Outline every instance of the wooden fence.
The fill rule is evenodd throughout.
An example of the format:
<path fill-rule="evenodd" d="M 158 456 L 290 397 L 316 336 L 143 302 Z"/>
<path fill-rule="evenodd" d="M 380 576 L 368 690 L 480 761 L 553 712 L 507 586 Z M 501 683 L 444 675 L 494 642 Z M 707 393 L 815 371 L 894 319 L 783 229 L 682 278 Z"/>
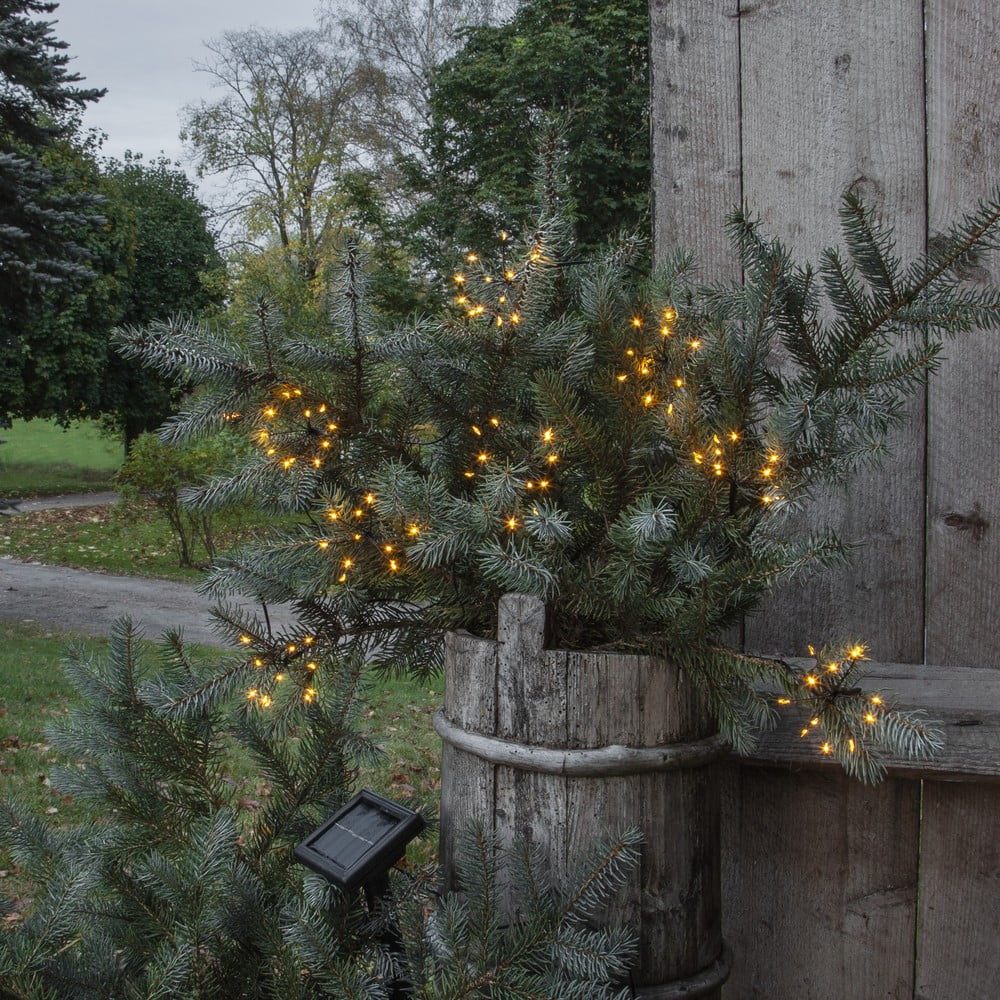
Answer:
<path fill-rule="evenodd" d="M 1000 995 L 1000 710 L 1000 533 L 1000 341 L 995 334 L 975 334 L 949 346 L 948 359 L 892 444 L 895 456 L 886 467 L 810 513 L 818 528 L 826 523 L 863 545 L 852 569 L 781 594 L 744 627 L 747 649 L 803 653 L 807 643 L 852 636 L 869 642 L 877 659 L 900 665 L 880 668 L 874 683 L 898 691 L 902 704 L 923 705 L 946 723 L 950 746 L 941 761 L 923 770 L 895 769 L 882 786 L 865 788 L 818 764 L 797 738 L 795 722 L 769 740 L 754 760 L 732 765 L 724 809 L 724 927 L 735 961 L 725 1000 L 877 1000 L 990 1000 Z M 706 278 L 739 277 L 721 227 L 726 210 L 745 201 L 768 227 L 807 260 L 838 239 L 837 208 L 841 192 L 852 186 L 877 205 L 896 229 L 903 253 L 916 253 L 1000 181 L 1000 3 L 988 0 L 651 0 L 655 238 L 659 254 L 678 244 L 698 251 Z M 973 282 L 1000 279 L 996 261 L 969 269 Z"/>

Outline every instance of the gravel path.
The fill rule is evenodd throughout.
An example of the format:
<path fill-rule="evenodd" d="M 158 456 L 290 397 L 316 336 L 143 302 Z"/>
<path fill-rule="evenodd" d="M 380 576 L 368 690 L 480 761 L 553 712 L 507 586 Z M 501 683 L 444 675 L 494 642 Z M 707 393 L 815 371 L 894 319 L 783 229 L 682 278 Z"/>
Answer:
<path fill-rule="evenodd" d="M 210 609 L 214 602 L 198 594 L 192 586 L 176 582 L 99 573 L 0 557 L 0 619 L 36 622 L 44 626 L 96 635 L 107 635 L 114 620 L 126 615 L 143 626 L 147 638 L 156 639 L 166 629 L 181 629 L 187 641 L 222 646 L 222 641 L 211 625 Z M 78 494 L 21 501 L 17 505 L 22 513 L 56 507 L 65 508 L 115 502 L 115 494 Z M 273 627 L 281 628 L 292 623 L 290 609 L 268 608 Z"/>
<path fill-rule="evenodd" d="M 78 493 L 10 501 L 17 506 L 18 512 L 25 513 L 48 509 L 64 509 L 89 506 L 110 505 L 116 503 L 118 499 L 118 494 L 111 492 L 98 492 L 94 493 Z"/>
<path fill-rule="evenodd" d="M 125 615 L 143 625 L 147 639 L 156 639 L 164 630 L 180 628 L 188 641 L 221 646 L 223 641 L 211 626 L 209 611 L 214 602 L 196 593 L 194 587 L 176 582 L 119 576 L 0 558 L 0 619 L 29 621 L 64 630 L 105 636 L 115 620 Z M 279 628 L 291 623 L 292 617 L 287 608 L 268 608 L 272 624 Z"/>

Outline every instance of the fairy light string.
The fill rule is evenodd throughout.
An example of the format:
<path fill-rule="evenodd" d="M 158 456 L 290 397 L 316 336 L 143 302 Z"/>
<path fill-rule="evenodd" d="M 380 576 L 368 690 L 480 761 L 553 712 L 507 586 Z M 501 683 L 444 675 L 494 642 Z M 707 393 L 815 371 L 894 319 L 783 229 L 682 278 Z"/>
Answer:
<path fill-rule="evenodd" d="M 604 359 L 607 394 L 619 399 L 623 423 L 633 435 L 655 434 L 667 442 L 678 468 L 728 514 L 721 501 L 735 492 L 739 503 L 762 518 L 783 505 L 793 458 L 736 404 L 708 412 L 712 386 L 707 367 L 718 347 L 711 326 L 685 314 L 684 303 L 671 299 L 642 303 L 621 319 Z M 595 449 L 589 432 L 569 413 L 547 414 L 544 422 L 500 407 L 501 392 L 469 407 L 453 445 L 459 458 L 451 472 L 463 497 L 479 498 L 490 481 L 511 467 L 515 499 L 492 511 L 491 528 L 501 545 L 515 546 L 538 524 L 533 520 L 550 500 L 556 502 L 584 465 L 598 468 L 605 457 Z M 494 351 L 513 350 L 537 336 L 533 321 L 531 284 L 552 262 L 546 238 L 536 233 L 523 242 L 502 231 L 498 259 L 492 266 L 473 250 L 452 277 L 453 332 Z M 321 528 L 308 539 L 334 587 L 388 585 L 411 570 L 407 549 L 434 534 L 433 513 L 420 511 L 420 517 L 381 516 L 376 491 L 360 487 L 330 503 L 318 517 Z M 350 409 L 304 385 L 284 383 L 269 388 L 255 415 L 229 411 L 222 420 L 253 422 L 251 440 L 280 474 L 293 477 L 312 469 L 322 474 L 350 443 Z M 830 730 L 848 702 L 858 729 L 877 729 L 889 710 L 878 693 L 858 700 L 851 667 L 866 658 L 864 647 L 855 644 L 837 655 L 826 654 L 798 676 L 794 689 L 774 698 L 779 709 L 805 705 L 809 710 L 799 733 L 823 756 L 858 752 L 861 736 Z M 254 708 L 269 709 L 290 690 L 306 705 L 319 697 L 323 657 L 312 636 L 274 645 L 261 636 L 243 634 L 238 641 L 247 648 L 255 678 L 245 697 Z"/>

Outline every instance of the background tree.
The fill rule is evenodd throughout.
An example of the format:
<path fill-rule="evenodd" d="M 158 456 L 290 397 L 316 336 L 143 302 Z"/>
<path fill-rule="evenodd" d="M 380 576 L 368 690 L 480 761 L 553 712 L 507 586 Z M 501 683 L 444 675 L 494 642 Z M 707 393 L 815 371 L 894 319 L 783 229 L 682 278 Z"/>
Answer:
<path fill-rule="evenodd" d="M 511 16 L 517 5 L 516 0 L 368 0 L 355 0 L 349 4 L 328 0 L 320 20 L 325 30 L 339 36 L 380 84 L 367 109 L 372 143 L 368 153 L 381 156 L 380 166 L 385 167 L 401 156 L 422 156 L 421 135 L 431 124 L 431 83 L 435 70 L 461 47 L 463 32 L 477 26 L 497 24 Z"/>
<path fill-rule="evenodd" d="M 565 186 L 582 250 L 601 244 L 614 232 L 635 228 L 648 214 L 650 185 L 648 49 L 648 12 L 645 0 L 525 0 L 508 23 L 469 29 L 463 47 L 434 72 L 428 98 L 430 125 L 424 137 L 427 162 L 411 161 L 410 180 L 422 200 L 409 225 L 442 272 L 447 270 L 436 249 L 458 246 L 475 249 L 491 245 L 498 230 L 518 230 L 534 213 L 533 175 L 538 153 L 532 141 L 543 118 L 554 114 L 565 123 Z"/>
<path fill-rule="evenodd" d="M 221 218 L 238 221 L 250 241 L 265 246 L 272 242 L 291 254 L 306 280 L 311 281 L 320 274 L 324 251 L 341 233 L 344 205 L 338 181 L 348 166 L 357 123 L 357 103 L 374 83 L 371 75 L 338 50 L 317 29 L 283 33 L 255 29 L 228 33 L 207 45 L 211 58 L 199 67 L 224 91 L 220 99 L 186 107 L 182 135 L 192 152 L 200 175 L 224 175 L 231 197 L 220 207 Z"/>
<path fill-rule="evenodd" d="M 102 224 L 96 227 L 88 218 L 63 219 L 61 228 L 67 239 L 88 262 L 87 280 L 65 280 L 43 283 L 21 301 L 25 311 L 13 324 L 16 338 L 8 341 L 0 368 L 0 416 L 28 418 L 52 418 L 64 423 L 83 416 L 98 416 L 103 410 L 102 398 L 109 354 L 111 332 L 120 320 L 134 246 L 134 228 L 128 210 L 114 202 L 100 172 L 93 141 L 86 145 L 62 141 L 48 145 L 38 160 L 51 179 L 50 196 L 59 199 L 95 202 L 100 200 Z"/>
<path fill-rule="evenodd" d="M 52 36 L 51 23 L 41 18 L 54 12 L 58 4 L 25 0 L 1 0 L 0 5 L 0 235 L 0 368 L 14 362 L 23 351 L 20 328 L 44 289 L 60 283 L 82 284 L 91 277 L 86 236 L 99 222 L 97 202 L 93 195 L 63 184 L 58 173 L 58 157 L 43 163 L 43 153 L 74 134 L 76 126 L 74 117 L 87 103 L 97 100 L 104 91 L 77 87 L 81 77 L 67 71 L 66 45 Z"/>
<path fill-rule="evenodd" d="M 84 145 L 62 142 L 47 149 L 41 159 L 62 182 L 59 192 L 71 197 L 100 198 L 103 225 L 94 228 L 86 219 L 66 231 L 87 254 L 91 276 L 86 283 L 60 282 L 46 286 L 35 295 L 32 310 L 18 324 L 18 349 L 10 351 L 0 372 L 1 408 L 8 416 L 53 418 L 65 422 L 82 417 L 101 418 L 124 434 L 127 443 L 144 430 L 156 428 L 176 408 L 179 384 L 137 369 L 121 360 L 111 345 L 111 333 L 118 325 L 139 325 L 180 313 L 199 315 L 222 298 L 221 264 L 203 207 L 183 173 L 162 159 L 147 165 L 138 156 L 99 164 L 96 138 Z"/>
<path fill-rule="evenodd" d="M 177 165 L 162 157 L 147 163 L 140 155 L 126 153 L 124 161 L 108 160 L 103 165 L 104 184 L 110 201 L 128 214 L 132 237 L 127 280 L 123 287 L 117 326 L 138 327 L 179 314 L 204 316 L 221 305 L 225 286 L 224 265 L 209 225 L 208 214 L 191 182 Z M 184 384 L 159 378 L 122 360 L 116 352 L 110 350 L 98 408 L 108 424 L 123 432 L 126 448 L 141 432 L 154 430 L 176 409 Z"/>

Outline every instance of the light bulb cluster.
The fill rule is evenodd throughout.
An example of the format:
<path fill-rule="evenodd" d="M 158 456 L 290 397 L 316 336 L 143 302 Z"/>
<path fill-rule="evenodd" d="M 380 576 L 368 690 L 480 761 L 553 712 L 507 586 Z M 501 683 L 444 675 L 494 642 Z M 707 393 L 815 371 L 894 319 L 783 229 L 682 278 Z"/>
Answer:
<path fill-rule="evenodd" d="M 262 636 L 254 636 L 244 633 L 237 639 L 242 646 L 253 647 L 253 654 L 246 664 L 261 674 L 255 685 L 246 691 L 246 699 L 249 704 L 259 709 L 270 709 L 274 704 L 279 690 L 288 683 L 297 690 L 298 699 L 305 704 L 315 701 L 318 695 L 315 683 L 315 677 L 320 665 L 317 636 L 305 635 L 298 639 L 277 644 Z"/>
<path fill-rule="evenodd" d="M 858 742 L 851 736 L 832 737 L 822 722 L 824 714 L 837 708 L 838 702 L 848 697 L 852 712 L 857 711 L 858 731 L 879 725 L 888 709 L 882 695 L 877 693 L 864 696 L 855 685 L 858 664 L 867 659 L 865 645 L 853 644 L 831 654 L 826 648 L 818 652 L 811 644 L 807 649 L 816 664 L 799 675 L 798 683 L 801 697 L 797 699 L 782 695 L 774 700 L 779 707 L 787 707 L 797 702 L 811 705 L 813 711 L 808 721 L 799 732 L 800 739 L 815 738 L 817 752 L 825 756 L 833 755 L 842 749 L 851 754 L 858 752 Z"/>
<path fill-rule="evenodd" d="M 401 573 L 404 565 L 405 545 L 414 541 L 421 534 L 421 526 L 411 521 L 397 526 L 388 533 L 385 524 L 372 516 L 377 497 L 372 491 L 365 491 L 354 501 L 328 506 L 322 516 L 334 533 L 315 539 L 312 543 L 323 553 L 333 552 L 337 574 L 335 578 L 338 584 L 347 584 L 353 572 L 363 567 L 368 571 L 380 569 L 390 575 Z"/>
<path fill-rule="evenodd" d="M 268 401 L 260 410 L 257 429 L 252 433 L 252 438 L 266 457 L 287 473 L 297 467 L 322 468 L 334 449 L 334 441 L 340 426 L 329 403 L 309 398 L 301 387 L 282 385 L 273 390 Z"/>
<path fill-rule="evenodd" d="M 732 468 L 734 464 L 734 453 L 742 438 L 741 431 L 733 429 L 722 435 L 715 433 L 707 445 L 692 452 L 692 460 L 694 464 L 703 468 L 708 475 L 718 478 L 725 476 Z"/>
<path fill-rule="evenodd" d="M 696 369 L 692 368 L 696 356 L 705 343 L 697 332 L 685 332 L 681 316 L 673 305 L 667 305 L 650 315 L 634 315 L 630 318 L 622 366 L 614 375 L 614 385 L 637 406 L 662 416 L 679 436 L 685 437 L 684 423 L 692 423 L 698 409 L 696 388 L 692 381 Z M 692 445 L 694 451 L 705 450 Z"/>
<path fill-rule="evenodd" d="M 470 252 L 465 259 L 466 268 L 451 276 L 454 287 L 453 303 L 469 321 L 483 321 L 497 328 L 516 328 L 522 323 L 526 292 L 532 274 L 549 260 L 544 239 L 538 233 L 523 247 L 520 258 L 516 264 L 512 261 L 513 240 L 508 232 L 500 231 L 501 252 L 498 267 L 492 271 L 482 262 L 478 253 Z"/>
<path fill-rule="evenodd" d="M 541 471 L 530 472 L 528 478 L 521 481 L 521 487 L 526 494 L 543 495 L 556 485 L 555 471 L 562 461 L 562 455 L 558 449 L 558 435 L 556 429 L 550 426 L 539 429 L 534 459 Z M 463 478 L 472 479 L 482 473 L 476 468 L 486 466 L 496 460 L 495 454 L 482 445 L 482 439 L 491 430 L 499 429 L 503 423 L 499 417 L 491 417 L 482 425 L 475 423 L 470 425 L 476 450 L 471 454 L 468 466 L 463 473 Z M 508 533 L 514 533 L 524 525 L 517 509 L 504 515 L 501 519 L 503 527 Z M 538 507 L 531 507 L 532 513 L 538 514 Z"/>
<path fill-rule="evenodd" d="M 710 438 L 703 437 L 697 387 L 698 379 L 694 359 L 704 346 L 705 342 L 696 322 L 685 324 L 674 305 L 668 304 L 657 312 L 633 315 L 629 321 L 629 342 L 624 350 L 625 365 L 613 376 L 620 391 L 631 393 L 638 406 L 651 409 L 665 417 L 677 437 L 689 439 L 690 459 L 710 480 L 735 486 L 757 497 L 763 506 L 777 505 L 786 498 L 779 485 L 782 475 L 782 456 L 773 448 L 756 460 L 743 441 L 743 430 L 736 428 L 715 431 Z M 755 473 L 753 463 L 759 461 L 760 466 Z"/>

